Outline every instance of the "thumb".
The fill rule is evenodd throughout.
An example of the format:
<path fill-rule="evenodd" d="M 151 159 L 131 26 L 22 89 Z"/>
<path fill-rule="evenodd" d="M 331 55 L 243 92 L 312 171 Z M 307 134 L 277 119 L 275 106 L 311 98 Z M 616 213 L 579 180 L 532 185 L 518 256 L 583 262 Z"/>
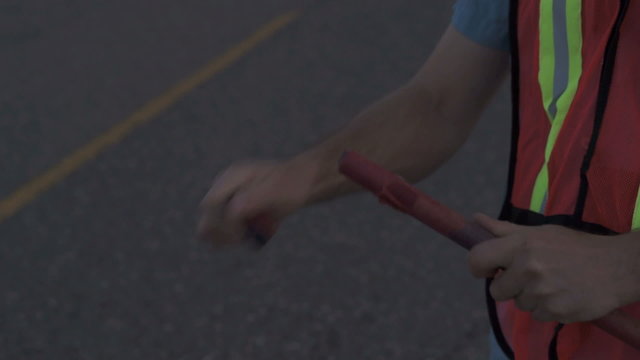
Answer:
<path fill-rule="evenodd" d="M 265 192 L 258 192 L 251 190 L 237 194 L 230 201 L 228 207 L 228 216 L 235 221 L 247 225 L 254 235 L 258 234 L 267 240 L 275 235 L 279 226 L 279 214 L 274 213 L 273 210 L 268 208 L 268 204 L 265 200 Z"/>
<path fill-rule="evenodd" d="M 515 232 L 522 226 L 505 221 L 497 220 L 490 217 L 482 213 L 478 213 L 473 216 L 474 220 L 480 225 L 487 230 L 497 237 L 503 237 Z"/>
<path fill-rule="evenodd" d="M 246 219 L 256 215 L 263 210 L 264 205 L 260 198 L 260 195 L 256 195 L 254 191 L 249 192 L 243 191 L 233 195 L 227 206 L 228 216 L 233 219 L 239 220 L 242 219 Z"/>

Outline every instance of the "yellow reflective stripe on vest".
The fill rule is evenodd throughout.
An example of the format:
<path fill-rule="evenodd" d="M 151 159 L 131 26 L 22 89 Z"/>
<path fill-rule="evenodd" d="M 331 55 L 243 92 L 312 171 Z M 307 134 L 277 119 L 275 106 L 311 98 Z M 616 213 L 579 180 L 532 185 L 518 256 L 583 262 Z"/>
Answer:
<path fill-rule="evenodd" d="M 567 114 L 575 96 L 582 73 L 582 0 L 541 0 L 539 27 L 540 37 L 538 81 L 541 89 L 543 102 L 551 127 L 545 150 L 545 161 L 537 177 L 534 187 L 530 206 L 530 210 L 537 212 L 544 213 L 549 186 L 549 179 L 548 164 L 557 139 Z"/>
<path fill-rule="evenodd" d="M 639 187 L 636 201 L 635 206 L 634 214 L 632 220 L 632 230 L 640 230 L 640 187 Z"/>

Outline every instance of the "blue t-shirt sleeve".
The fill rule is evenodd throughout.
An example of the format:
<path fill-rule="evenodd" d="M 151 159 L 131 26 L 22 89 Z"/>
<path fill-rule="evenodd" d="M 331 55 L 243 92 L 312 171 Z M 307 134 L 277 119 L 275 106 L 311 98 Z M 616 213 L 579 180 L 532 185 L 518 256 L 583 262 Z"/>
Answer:
<path fill-rule="evenodd" d="M 454 9 L 452 24 L 455 29 L 473 41 L 481 45 L 500 50 L 509 51 L 509 0 L 457 0 Z"/>

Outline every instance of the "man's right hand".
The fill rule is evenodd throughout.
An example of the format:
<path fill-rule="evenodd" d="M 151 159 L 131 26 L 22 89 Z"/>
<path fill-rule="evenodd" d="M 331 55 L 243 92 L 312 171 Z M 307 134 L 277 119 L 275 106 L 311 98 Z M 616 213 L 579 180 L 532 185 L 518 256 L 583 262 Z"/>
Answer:
<path fill-rule="evenodd" d="M 487 48 L 475 43 L 450 26 L 429 59 L 409 83 L 369 107 L 338 133 L 300 156 L 289 162 L 247 162 L 230 167 L 219 176 L 202 202 L 202 213 L 198 231 L 201 238 L 216 245 L 236 244 L 243 241 L 250 221 L 257 216 L 265 215 L 277 224 L 287 215 L 304 205 L 332 198 L 359 189 L 337 172 L 336 163 L 344 149 L 356 150 L 413 182 L 421 180 L 454 154 L 466 140 L 485 105 L 502 82 L 507 72 L 508 52 Z"/>
<path fill-rule="evenodd" d="M 288 215 L 306 204 L 313 182 L 313 173 L 310 167 L 298 166 L 291 163 L 266 161 L 248 161 L 231 166 L 217 176 L 212 186 L 200 204 L 201 213 L 198 226 L 198 236 L 201 240 L 213 244 L 216 248 L 242 243 L 248 240 L 246 236 L 250 220 L 258 216 L 265 216 L 272 220 L 275 227 Z"/>

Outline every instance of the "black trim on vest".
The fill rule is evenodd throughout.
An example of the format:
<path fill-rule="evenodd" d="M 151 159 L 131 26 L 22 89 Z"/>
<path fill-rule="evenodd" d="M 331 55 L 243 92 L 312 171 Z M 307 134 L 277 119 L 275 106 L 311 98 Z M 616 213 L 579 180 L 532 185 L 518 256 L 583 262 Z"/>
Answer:
<path fill-rule="evenodd" d="M 601 225 L 593 223 L 585 222 L 577 218 L 573 215 L 559 215 L 547 216 L 525 209 L 518 208 L 508 205 L 504 207 L 504 220 L 522 225 L 529 225 L 531 226 L 551 224 L 564 226 L 572 229 L 599 235 L 616 235 L 616 232 Z"/>
<path fill-rule="evenodd" d="M 583 219 L 584 210 L 589 186 L 587 176 L 595 150 L 606 109 L 608 101 L 617 52 L 620 30 L 628 8 L 630 0 L 620 0 L 620 9 L 615 23 L 606 46 L 602 67 L 600 83 L 597 97 L 595 118 L 593 126 L 592 135 L 580 172 L 580 185 L 575 212 L 575 216 L 579 219 Z"/>
<path fill-rule="evenodd" d="M 498 344 L 503 352 L 510 360 L 514 360 L 515 356 L 513 351 L 509 345 L 501 329 L 501 325 L 500 325 L 495 301 L 491 295 L 490 290 L 491 283 L 493 279 L 487 279 L 485 283 L 485 292 L 491 328 L 492 328 L 495 339 Z"/>
<path fill-rule="evenodd" d="M 559 333 L 564 326 L 564 324 L 560 323 L 556 326 L 554 333 L 554 335 L 550 344 L 548 356 L 549 360 L 558 360 L 559 358 L 557 346 L 558 339 Z"/>
<path fill-rule="evenodd" d="M 520 70 L 519 53 L 518 30 L 518 0 L 510 0 L 509 29 L 511 64 L 511 90 L 512 116 L 511 143 L 507 189 L 505 205 L 500 216 L 503 220 L 506 204 L 510 203 L 512 196 L 515 177 L 518 143 L 520 127 L 519 119 L 520 89 Z"/>

